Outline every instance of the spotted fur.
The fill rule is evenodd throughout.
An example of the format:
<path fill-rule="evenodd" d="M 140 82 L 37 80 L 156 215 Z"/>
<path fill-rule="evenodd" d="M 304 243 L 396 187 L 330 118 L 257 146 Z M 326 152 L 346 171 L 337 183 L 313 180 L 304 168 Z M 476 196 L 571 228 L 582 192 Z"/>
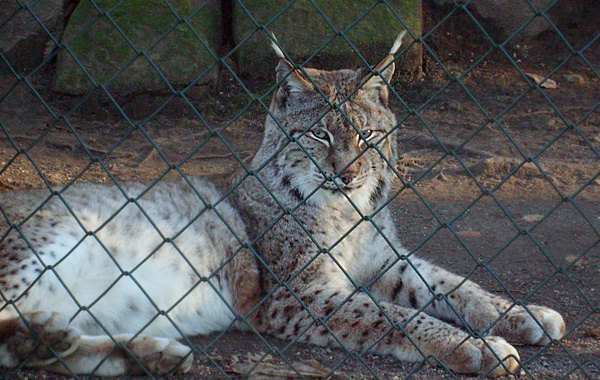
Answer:
<path fill-rule="evenodd" d="M 341 346 L 353 351 L 392 355 L 401 360 L 418 361 L 433 357 L 458 373 L 502 375 L 518 367 L 519 353 L 508 342 L 543 345 L 562 337 L 566 329 L 561 315 L 551 309 L 530 305 L 524 308 L 481 289 L 478 285 L 413 256 L 403 248 L 386 204 L 395 175 L 397 120 L 387 106 L 398 40 L 389 56 L 371 70 L 326 71 L 296 68 L 282 56 L 276 70 L 278 83 L 265 125 L 264 139 L 247 172 L 235 174 L 231 183 L 243 180 L 226 200 L 211 182 L 200 179 L 161 182 L 148 188 L 144 183 L 122 186 L 78 185 L 63 189 L 2 194 L 0 204 L 6 218 L 0 248 L 0 366 L 13 367 L 23 364 L 55 371 L 109 375 L 187 371 L 191 365 L 191 349 L 173 340 L 230 328 L 253 328 L 278 337 L 322 345 Z M 487 336 L 476 338 L 466 333 L 468 329 Z"/>

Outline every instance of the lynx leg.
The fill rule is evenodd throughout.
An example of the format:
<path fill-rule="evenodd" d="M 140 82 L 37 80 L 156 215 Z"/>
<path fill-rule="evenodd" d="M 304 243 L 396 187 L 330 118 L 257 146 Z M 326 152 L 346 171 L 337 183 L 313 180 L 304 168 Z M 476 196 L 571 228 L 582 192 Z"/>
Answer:
<path fill-rule="evenodd" d="M 545 345 L 556 339 L 562 338 L 566 331 L 564 319 L 558 312 L 546 307 L 530 305 L 526 308 L 516 305 L 505 299 L 487 292 L 471 282 L 468 282 L 450 294 L 449 298 L 455 310 L 459 312 L 469 327 L 476 331 L 501 336 L 513 343 L 533 345 Z M 438 307 L 433 313 L 459 322 L 460 318 L 453 312 Z"/>
<path fill-rule="evenodd" d="M 139 336 L 132 340 L 133 335 L 126 334 L 114 336 L 112 340 L 109 336 L 82 336 L 78 349 L 74 353 L 63 359 L 64 363 L 58 361 L 44 368 L 52 371 L 67 374 L 93 374 L 101 376 L 132 375 L 144 375 L 148 372 L 155 375 L 162 375 L 174 371 L 180 373 L 184 373 L 190 370 L 193 359 L 190 348 L 172 339 L 146 336 Z"/>
<path fill-rule="evenodd" d="M 415 308 L 425 307 L 425 311 L 431 315 L 461 323 L 466 322 L 470 328 L 476 331 L 501 336 L 513 343 L 544 345 L 555 339 L 560 339 L 566 332 L 564 319 L 559 313 L 549 308 L 532 305 L 525 308 L 486 291 L 476 284 L 429 263 L 415 258 L 413 262 L 420 275 L 427 281 L 427 285 L 415 274 L 413 269 L 404 263 L 400 263 L 385 274 L 380 284 L 376 284 L 379 292 L 396 303 L 406 303 Z M 387 295 L 384 289 L 398 289 L 397 293 Z M 441 299 L 438 295 L 445 295 L 447 299 Z"/>
<path fill-rule="evenodd" d="M 298 292 L 298 296 L 304 302 L 310 313 L 299 304 L 283 289 L 273 294 L 276 302 L 272 302 L 267 312 L 271 318 L 268 332 L 285 339 L 293 339 L 323 346 L 342 344 L 346 349 L 358 351 L 371 350 L 379 354 L 391 354 L 401 360 L 410 361 L 420 361 L 434 356 L 446 366 L 457 373 L 503 375 L 517 368 L 519 356 L 516 350 L 501 337 L 488 337 L 484 340 L 470 338 L 467 333 L 440 320 L 415 310 L 384 302 L 377 304 L 368 296 L 359 293 L 351 296 L 342 290 L 333 291 L 321 289 L 318 294 L 323 298 L 314 297 L 314 291 L 307 293 Z M 324 324 L 315 323 L 314 316 L 323 319 Z"/>
<path fill-rule="evenodd" d="M 78 329 L 72 327 L 68 327 L 69 321 L 67 317 L 61 314 L 53 312 L 36 312 L 24 314 L 23 318 L 13 318 L 0 321 L 0 366 L 13 367 L 24 361 L 30 366 L 44 366 L 57 361 L 59 357 L 66 357 L 77 349 L 80 339 L 80 333 Z"/>
<path fill-rule="evenodd" d="M 493 294 L 489 293 L 470 281 L 468 281 L 450 294 L 449 299 L 457 311 L 461 312 L 464 319 L 471 328 L 479 332 L 489 332 L 489 334 L 501 336 L 513 343 L 533 345 L 545 345 L 556 339 L 562 338 L 566 331 L 564 319 L 559 313 L 549 308 L 533 305 L 529 305 L 525 308 Z M 460 318 L 453 312 L 446 311 L 441 315 L 447 318 L 452 318 L 458 322 Z"/>

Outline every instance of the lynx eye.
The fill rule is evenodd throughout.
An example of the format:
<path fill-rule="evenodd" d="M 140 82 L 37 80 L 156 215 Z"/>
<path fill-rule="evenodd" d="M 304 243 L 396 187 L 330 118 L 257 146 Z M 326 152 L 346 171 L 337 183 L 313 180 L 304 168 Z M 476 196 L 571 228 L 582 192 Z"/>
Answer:
<path fill-rule="evenodd" d="M 329 139 L 329 135 L 325 130 L 321 129 L 317 129 L 315 130 L 311 130 L 310 132 L 310 136 L 318 140 L 324 140 L 328 141 Z"/>
<path fill-rule="evenodd" d="M 374 131 L 369 129 L 361 131 L 361 133 L 362 137 L 366 140 L 368 140 L 373 137 L 374 137 Z"/>

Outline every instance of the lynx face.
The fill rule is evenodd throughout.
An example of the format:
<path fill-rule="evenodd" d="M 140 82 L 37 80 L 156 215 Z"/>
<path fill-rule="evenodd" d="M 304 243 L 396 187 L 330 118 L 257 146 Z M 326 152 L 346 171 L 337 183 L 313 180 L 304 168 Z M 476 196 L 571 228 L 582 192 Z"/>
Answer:
<path fill-rule="evenodd" d="M 279 86 L 271 105 L 271 116 L 267 121 L 265 133 L 271 137 L 271 153 L 276 156 L 273 164 L 279 174 L 283 176 L 282 182 L 290 184 L 298 199 L 323 205 L 338 201 L 347 201 L 348 196 L 362 212 L 370 205 L 374 205 L 391 180 L 391 169 L 396 162 L 395 140 L 393 136 L 396 119 L 387 106 L 387 85 L 382 78 L 391 78 L 394 68 L 387 61 L 381 77 L 372 75 L 368 70 L 351 70 L 329 71 L 306 69 L 306 75 L 292 68 L 288 61 L 282 60 L 277 69 Z"/>

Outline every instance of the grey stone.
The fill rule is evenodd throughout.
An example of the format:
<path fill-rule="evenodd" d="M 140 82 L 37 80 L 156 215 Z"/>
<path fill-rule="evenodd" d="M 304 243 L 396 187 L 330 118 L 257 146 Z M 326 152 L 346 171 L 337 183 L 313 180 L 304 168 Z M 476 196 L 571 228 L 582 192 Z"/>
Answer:
<path fill-rule="evenodd" d="M 578 74 L 572 73 L 568 73 L 570 74 L 564 74 L 563 77 L 567 82 L 577 84 L 584 84 L 585 82 L 585 80 L 583 76 Z"/>
<path fill-rule="evenodd" d="M 546 19 L 540 16 L 535 16 L 535 12 L 526 0 L 474 0 L 469 4 L 469 9 L 472 9 L 483 18 L 483 27 L 487 24 L 499 29 L 503 38 L 509 37 L 530 20 L 533 19 L 517 36 L 527 39 L 534 37 L 539 34 L 552 28 Z M 545 10 L 555 0 L 530 0 L 531 5 L 539 11 Z M 454 0 L 432 0 L 439 5 L 446 5 L 453 4 Z"/>
<path fill-rule="evenodd" d="M 16 0 L 2 0 L 0 8 L 0 51 L 7 59 L 12 67 L 20 73 L 24 73 L 42 63 L 44 58 L 44 51 L 51 38 L 40 23 L 58 40 L 63 32 L 63 0 L 44 0 L 35 2 L 31 0 L 22 1 L 29 9 L 21 8 Z"/>
<path fill-rule="evenodd" d="M 422 29 L 422 0 L 394 0 L 386 1 L 389 5 L 368 0 L 346 1 L 323 0 L 315 3 L 319 9 L 309 0 L 298 0 L 289 6 L 290 2 L 286 0 L 243 0 L 244 8 L 236 2 L 234 10 L 234 36 L 238 46 L 235 52 L 239 68 L 242 72 L 254 74 L 267 68 L 272 71 L 277 59 L 270 46 L 270 39 L 265 31 L 257 26 L 253 19 L 260 25 L 264 25 L 276 35 L 282 47 L 296 63 L 301 64 L 306 59 L 311 58 L 307 66 L 328 69 L 338 69 L 342 67 L 373 65 L 385 57 L 399 33 L 405 29 L 398 16 L 406 23 L 414 35 L 420 36 Z M 413 44 L 411 49 L 398 60 L 400 70 L 419 71 L 421 67 L 422 51 L 420 44 Z M 413 43 L 413 39 L 407 35 L 404 40 L 405 46 Z M 348 29 L 344 36 L 336 34 L 336 30 L 341 32 Z M 333 61 L 338 67 L 332 66 Z M 356 52 L 360 52 L 362 59 Z"/>
<path fill-rule="evenodd" d="M 565 127 L 564 123 L 558 118 L 545 115 L 547 116 L 542 116 L 531 119 L 531 125 L 532 129 L 537 130 L 557 130 L 561 129 Z"/>
<path fill-rule="evenodd" d="M 191 29 L 186 23 L 180 22 L 171 9 L 162 0 L 130 0 L 123 2 L 115 0 L 95 0 L 102 11 L 107 11 L 110 18 L 98 12 L 89 0 L 83 0 L 74 11 L 63 35 L 62 44 L 68 46 L 68 50 L 63 48 L 58 55 L 54 86 L 56 91 L 72 94 L 81 94 L 95 88 L 88 75 L 99 85 L 103 85 L 110 91 L 120 95 L 138 92 L 169 90 L 169 86 L 181 87 L 194 83 L 206 83 L 216 76 L 218 68 L 214 60 L 220 40 L 220 2 L 216 0 L 170 0 L 170 4 L 179 17 L 188 19 Z"/>

